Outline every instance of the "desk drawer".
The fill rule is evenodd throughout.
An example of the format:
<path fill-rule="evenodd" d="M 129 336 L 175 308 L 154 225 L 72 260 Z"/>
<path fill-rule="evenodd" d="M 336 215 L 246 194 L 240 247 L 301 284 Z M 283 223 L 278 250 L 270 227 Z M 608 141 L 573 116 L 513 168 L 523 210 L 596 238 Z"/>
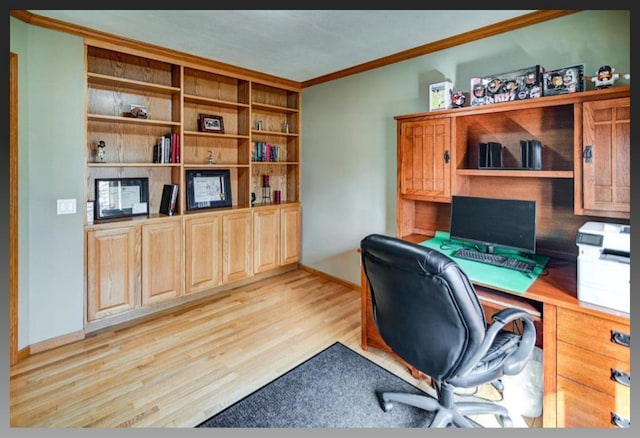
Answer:
<path fill-rule="evenodd" d="M 559 307 L 557 311 L 557 337 L 559 341 L 563 341 L 609 357 L 629 360 L 630 351 L 630 347 L 615 342 L 612 338 L 612 332 L 617 332 L 624 335 L 630 335 L 630 325 L 599 317 Z"/>
<path fill-rule="evenodd" d="M 630 396 L 630 387 L 612 379 L 612 369 L 625 373 L 630 379 L 630 363 L 628 351 L 625 358 L 616 359 L 573 346 L 564 342 L 558 342 L 557 347 L 557 369 L 558 375 L 570 379 L 614 397 L 629 400 Z"/>
<path fill-rule="evenodd" d="M 558 377 L 557 384 L 557 427 L 603 428 L 616 427 L 611 421 L 612 412 L 625 419 L 630 420 L 630 400 L 628 391 L 626 397 L 613 397 L 563 377 Z"/>

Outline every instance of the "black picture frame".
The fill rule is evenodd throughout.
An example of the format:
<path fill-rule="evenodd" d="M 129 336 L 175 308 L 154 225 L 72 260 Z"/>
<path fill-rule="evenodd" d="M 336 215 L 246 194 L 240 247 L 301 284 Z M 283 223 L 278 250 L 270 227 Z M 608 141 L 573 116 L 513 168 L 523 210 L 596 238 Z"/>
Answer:
<path fill-rule="evenodd" d="M 230 175 L 230 169 L 192 169 L 186 171 L 187 211 L 224 207 L 228 207 L 232 205 L 232 197 Z"/>
<path fill-rule="evenodd" d="M 123 177 L 119 178 L 95 178 L 95 197 L 94 216 L 95 220 L 101 220 L 128 217 L 149 214 L 149 186 L 148 177 Z"/>

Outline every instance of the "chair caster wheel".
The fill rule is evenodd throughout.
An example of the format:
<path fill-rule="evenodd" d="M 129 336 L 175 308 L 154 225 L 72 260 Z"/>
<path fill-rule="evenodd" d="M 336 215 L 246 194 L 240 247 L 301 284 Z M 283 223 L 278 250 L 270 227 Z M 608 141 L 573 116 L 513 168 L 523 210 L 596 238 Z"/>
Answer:
<path fill-rule="evenodd" d="M 382 408 L 384 412 L 388 412 L 393 409 L 393 405 L 392 403 L 387 401 L 388 402 L 382 402 Z"/>
<path fill-rule="evenodd" d="M 498 415 L 497 419 L 502 428 L 511 428 L 513 427 L 513 423 L 509 415 Z"/>

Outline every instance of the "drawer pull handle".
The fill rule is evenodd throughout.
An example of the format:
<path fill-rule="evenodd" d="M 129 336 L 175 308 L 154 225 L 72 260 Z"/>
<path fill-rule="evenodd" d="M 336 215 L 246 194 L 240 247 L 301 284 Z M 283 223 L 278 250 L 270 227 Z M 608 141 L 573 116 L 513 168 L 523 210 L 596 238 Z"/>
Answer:
<path fill-rule="evenodd" d="M 624 418 L 620 416 L 617 413 L 613 412 L 611 414 L 611 423 L 616 426 L 620 428 L 630 428 L 631 424 L 629 419 Z"/>
<path fill-rule="evenodd" d="M 630 342 L 631 336 L 630 334 L 626 334 L 612 329 L 611 334 L 611 342 L 628 347 L 630 347 Z"/>
<path fill-rule="evenodd" d="M 629 387 L 630 385 L 630 374 L 621 371 L 614 368 L 611 368 L 611 379 L 625 386 Z"/>

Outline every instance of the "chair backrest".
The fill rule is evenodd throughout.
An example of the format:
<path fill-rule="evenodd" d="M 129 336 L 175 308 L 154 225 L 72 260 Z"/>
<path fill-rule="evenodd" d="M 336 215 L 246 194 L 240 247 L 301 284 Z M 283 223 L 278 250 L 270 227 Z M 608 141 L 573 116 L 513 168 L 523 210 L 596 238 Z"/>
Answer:
<path fill-rule="evenodd" d="M 364 271 L 370 285 L 374 319 L 379 333 L 392 350 L 411 365 L 433 378 L 445 379 L 456 374 L 456 372 L 477 349 L 484 339 L 487 328 L 484 312 L 471 282 L 455 261 L 433 249 L 392 237 L 373 233 L 361 240 L 361 254 Z"/>

